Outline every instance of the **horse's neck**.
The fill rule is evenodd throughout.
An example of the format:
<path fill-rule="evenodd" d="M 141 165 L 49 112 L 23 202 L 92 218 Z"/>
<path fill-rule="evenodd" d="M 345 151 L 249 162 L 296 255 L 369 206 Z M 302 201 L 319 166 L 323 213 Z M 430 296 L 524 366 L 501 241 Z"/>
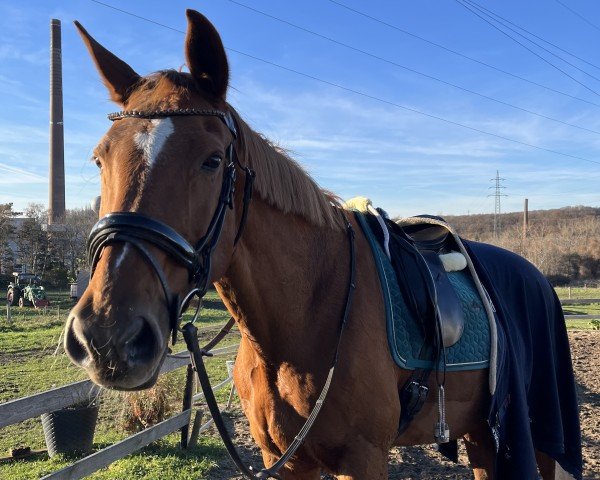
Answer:
<path fill-rule="evenodd" d="M 319 352 L 325 355 L 334 348 L 347 292 L 349 256 L 346 233 L 315 227 L 299 216 L 286 215 L 256 198 L 253 202 L 251 214 L 228 271 L 218 284 L 221 295 L 238 322 L 243 335 L 247 335 L 259 354 L 271 363 L 290 362 L 301 368 L 314 368 L 315 358 Z M 326 368 L 330 362 L 324 362 Z"/>

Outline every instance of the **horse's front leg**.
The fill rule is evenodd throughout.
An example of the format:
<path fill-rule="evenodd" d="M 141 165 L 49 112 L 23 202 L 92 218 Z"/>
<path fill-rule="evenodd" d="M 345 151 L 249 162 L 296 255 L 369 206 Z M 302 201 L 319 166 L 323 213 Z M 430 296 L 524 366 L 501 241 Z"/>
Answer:
<path fill-rule="evenodd" d="M 388 479 L 388 450 L 378 447 L 359 437 L 350 445 L 344 458 L 340 463 L 339 473 L 334 477 L 338 480 L 381 480 Z"/>
<path fill-rule="evenodd" d="M 313 464 L 295 461 L 293 462 L 289 462 L 279 472 L 283 480 L 320 480 L 321 476 L 321 469 Z M 272 465 L 280 458 L 262 450 L 262 453 L 264 464 L 268 467 Z"/>

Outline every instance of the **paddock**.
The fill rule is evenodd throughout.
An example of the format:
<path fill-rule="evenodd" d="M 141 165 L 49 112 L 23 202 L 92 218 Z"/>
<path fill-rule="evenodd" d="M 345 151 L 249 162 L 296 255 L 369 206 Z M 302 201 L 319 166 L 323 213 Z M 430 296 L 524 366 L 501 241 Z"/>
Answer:
<path fill-rule="evenodd" d="M 8 325 L 3 318 L 0 324 L 3 340 L 0 367 L 0 408 L 5 402 L 77 380 L 78 370 L 68 364 L 60 352 L 54 355 L 63 321 L 62 317 L 68 306 L 64 296 L 53 296 L 55 306 L 45 313 L 24 309 L 12 309 L 12 325 Z M 148 478 L 159 479 L 171 474 L 168 463 L 181 470 L 173 478 L 204 478 L 218 480 L 241 479 L 224 451 L 217 433 L 210 427 L 201 432 L 197 445 L 186 452 L 178 447 L 179 435 L 177 423 L 188 423 L 181 415 L 181 391 L 178 387 L 173 394 L 173 410 L 168 418 L 174 418 L 164 427 L 174 432 L 166 435 L 163 427 L 158 441 L 90 476 L 95 479 L 141 474 Z M 584 479 L 597 479 L 600 466 L 600 377 L 600 330 L 582 329 L 589 326 L 591 316 L 584 320 L 569 316 L 569 334 L 581 408 L 584 462 Z M 394 448 L 389 457 L 391 479 L 473 479 L 463 447 L 458 466 L 446 461 L 430 446 Z M 36 456 L 16 462 L 0 462 L 0 478 L 23 479 L 38 478 L 74 464 L 79 458 L 49 458 L 44 452 Z M 41 425 L 36 415 L 20 414 L 31 419 L 0 429 L 0 457 L 7 455 L 7 450 L 22 444 L 37 450 L 45 450 Z M 124 394 L 108 393 L 101 407 L 100 419 L 94 443 L 94 453 L 128 437 L 120 428 L 116 419 Z M 249 433 L 247 421 L 240 410 L 238 400 L 234 397 L 233 406 L 227 418 L 236 433 L 235 441 L 247 461 L 255 465 L 260 465 L 260 455 Z M 206 303 L 209 325 L 202 337 L 209 337 L 215 327 L 228 317 L 213 291 Z M 599 303 L 586 306 L 580 304 L 591 300 L 564 301 L 566 312 L 581 316 L 585 313 L 598 315 Z M 216 383 L 228 379 L 224 361 L 235 357 L 230 353 L 214 359 L 213 377 Z M 177 368 L 171 375 L 175 384 L 182 381 L 184 368 Z M 233 333 L 225 353 L 234 349 L 238 340 L 237 333 Z M 228 392 L 225 387 L 219 397 L 225 407 Z M 90 386 L 87 382 L 79 391 L 80 396 L 89 393 Z M 184 366 L 185 361 L 172 361 L 171 368 Z M 143 436 L 147 438 L 153 434 L 149 431 Z M 202 411 L 201 406 L 192 412 Z M 206 413 L 202 423 L 208 418 Z"/>
<path fill-rule="evenodd" d="M 570 330 L 569 334 L 581 413 L 584 468 L 583 478 L 587 480 L 598 480 L 600 473 L 600 374 L 600 330 Z M 469 466 L 464 446 L 459 441 L 459 465 L 454 464 L 446 460 L 436 452 L 433 446 L 407 447 L 393 448 L 389 455 L 390 473 L 389 480 L 417 480 L 421 479 L 438 480 L 458 480 L 473 479 L 473 474 Z M 260 454 L 249 433 L 246 419 L 239 409 L 233 411 L 230 416 L 236 431 L 235 441 L 247 461 L 254 464 L 260 464 Z M 225 459 L 207 478 L 214 480 L 242 480 L 229 459 Z"/>

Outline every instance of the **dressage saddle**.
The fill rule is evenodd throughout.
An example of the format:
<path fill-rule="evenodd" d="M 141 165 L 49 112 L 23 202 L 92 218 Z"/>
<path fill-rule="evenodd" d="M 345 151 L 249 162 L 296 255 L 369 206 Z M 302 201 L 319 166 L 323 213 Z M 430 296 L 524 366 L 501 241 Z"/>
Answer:
<path fill-rule="evenodd" d="M 461 337 L 464 327 L 464 316 L 460 301 L 451 284 L 439 255 L 458 250 L 455 240 L 446 227 L 437 224 L 419 223 L 401 226 L 387 218 L 385 222 L 389 235 L 389 248 L 391 259 L 402 294 L 414 317 L 419 321 L 425 342 L 434 348 L 447 348 L 455 344 Z M 373 215 L 367 215 L 367 221 L 380 243 L 384 240 L 381 228 Z M 443 221 L 440 217 L 418 216 L 425 219 L 430 218 Z"/>

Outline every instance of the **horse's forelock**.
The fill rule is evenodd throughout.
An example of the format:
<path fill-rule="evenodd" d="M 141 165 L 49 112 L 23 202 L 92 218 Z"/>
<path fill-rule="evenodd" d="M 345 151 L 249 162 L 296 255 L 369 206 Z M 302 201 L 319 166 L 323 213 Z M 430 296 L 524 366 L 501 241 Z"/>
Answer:
<path fill-rule="evenodd" d="M 188 107 L 185 102 L 189 102 L 192 97 L 199 96 L 215 107 L 222 106 L 214 104 L 219 102 L 213 98 L 199 86 L 190 73 L 170 69 L 156 72 L 141 78 L 130 95 L 127 105 L 128 109 L 144 110 L 164 108 L 173 108 Z"/>

